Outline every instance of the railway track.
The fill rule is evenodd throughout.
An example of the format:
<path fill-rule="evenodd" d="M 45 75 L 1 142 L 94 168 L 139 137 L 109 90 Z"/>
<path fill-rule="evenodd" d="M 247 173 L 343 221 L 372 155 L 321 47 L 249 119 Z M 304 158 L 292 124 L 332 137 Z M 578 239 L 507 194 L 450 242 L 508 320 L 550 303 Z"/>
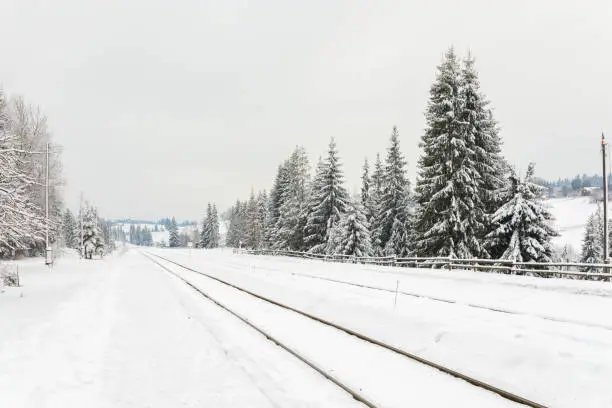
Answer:
<path fill-rule="evenodd" d="M 247 289 L 209 274 L 181 264 L 165 257 L 155 254 L 143 252 L 146 257 L 196 291 L 201 295 L 213 302 L 257 331 L 286 351 L 303 362 L 366 406 L 372 408 L 382 407 L 362 394 L 363 393 L 348 385 L 332 374 L 305 356 L 250 320 L 219 301 L 188 280 L 178 274 L 159 261 L 160 260 L 204 277 L 274 306 L 303 316 L 315 322 L 357 338 L 367 343 L 418 363 L 423 366 L 428 367 L 466 382 L 473 386 L 495 394 L 509 401 L 526 406 L 540 408 L 546 406 L 500 388 L 434 362 L 430 361 L 419 356 L 360 333 L 356 331 L 290 306 L 253 292 Z"/>
<path fill-rule="evenodd" d="M 489 306 L 480 304 L 463 302 L 453 299 L 449 299 L 402 290 L 398 290 L 397 294 L 417 298 L 425 299 L 441 303 L 454 304 L 471 308 L 480 309 L 503 314 L 533 317 L 554 322 L 571 324 L 584 327 L 612 331 L 612 326 L 587 322 L 571 319 L 567 319 L 541 314 Z M 386 292 L 392 294 L 397 293 L 394 289 L 387 288 L 337 279 L 296 272 L 286 272 L 276 268 L 263 267 L 259 266 L 257 270 L 263 270 L 291 275 L 315 280 L 319 280 L 337 284 L 361 288 L 375 291 Z M 227 263 L 230 265 L 246 268 L 249 266 L 239 263 Z"/>

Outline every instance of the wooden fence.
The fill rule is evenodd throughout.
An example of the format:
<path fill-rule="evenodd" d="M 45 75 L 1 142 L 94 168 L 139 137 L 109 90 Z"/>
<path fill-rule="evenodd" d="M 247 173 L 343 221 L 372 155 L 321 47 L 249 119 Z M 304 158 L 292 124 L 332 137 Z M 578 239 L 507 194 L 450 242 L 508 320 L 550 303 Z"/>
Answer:
<path fill-rule="evenodd" d="M 444 257 L 407 257 L 399 258 L 394 256 L 380 257 L 356 257 L 348 255 L 332 255 L 293 251 L 262 249 L 255 250 L 247 249 L 235 249 L 234 252 L 258 255 L 283 256 L 307 259 L 317 259 L 331 262 L 354 263 L 419 268 L 434 268 L 450 270 L 456 269 L 516 275 L 521 275 L 545 277 L 566 277 L 574 279 L 597 280 L 612 280 L 612 264 L 600 264 L 557 262 L 544 263 L 528 262 L 514 262 L 509 260 L 491 259 L 460 259 Z"/>

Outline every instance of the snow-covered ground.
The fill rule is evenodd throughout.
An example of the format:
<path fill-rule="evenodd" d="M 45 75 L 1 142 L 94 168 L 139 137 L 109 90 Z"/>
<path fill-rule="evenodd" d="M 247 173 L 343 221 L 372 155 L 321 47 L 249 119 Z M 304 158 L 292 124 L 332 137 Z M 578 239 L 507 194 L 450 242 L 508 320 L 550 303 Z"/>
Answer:
<path fill-rule="evenodd" d="M 612 288 L 608 282 L 579 281 L 498 275 L 463 271 L 434 271 L 426 269 L 393 268 L 330 263 L 292 258 L 234 255 L 227 251 L 205 251 L 155 250 L 160 254 L 220 277 L 277 300 L 355 329 L 361 332 L 546 405 L 558 407 L 612 407 L 612 392 L 607 381 L 612 375 L 612 314 L 605 312 L 612 309 Z M 312 276 L 362 284 L 387 290 L 375 290 L 314 278 Z M 401 293 L 395 308 L 393 292 L 398 282 Z"/>
<path fill-rule="evenodd" d="M 172 407 L 176 406 L 247 407 L 357 407 L 362 406 L 328 381 L 234 317 L 210 303 L 132 248 L 127 253 L 89 262 L 65 255 L 50 272 L 39 259 L 19 262 L 22 288 L 7 288 L 0 296 L 0 407 Z M 464 271 L 443 271 L 329 263 L 291 258 L 236 255 L 227 250 L 190 250 L 146 249 L 348 327 L 540 403 L 556 407 L 612 407 L 612 394 L 608 383 L 612 373 L 612 283 L 508 276 Z M 507 401 L 455 379 L 361 343 L 350 337 L 241 294 L 194 273 L 171 266 L 173 270 L 264 328 L 384 407 L 427 406 L 508 406 Z M 394 306 L 395 290 L 399 284 L 399 296 Z"/>
<path fill-rule="evenodd" d="M 589 216 L 597 210 L 597 205 L 591 197 L 575 197 L 571 198 L 557 198 L 548 200 L 547 203 L 550 206 L 551 212 L 555 218 L 555 224 L 561 236 L 554 238 L 553 243 L 557 246 L 561 247 L 567 244 L 571 245 L 575 251 L 579 252 L 581 247 L 585 227 Z"/>
<path fill-rule="evenodd" d="M 360 407 L 358 403 L 301 362 L 287 356 L 285 352 L 215 306 L 204 301 L 185 285 L 172 278 L 134 250 L 120 257 L 110 257 L 102 261 L 60 260 L 52 272 L 36 261 L 28 261 L 21 265 L 23 288 L 7 288 L 0 296 L 0 406 L 9 408 L 153 407 Z"/>
<path fill-rule="evenodd" d="M 358 390 L 368 401 L 374 401 L 382 407 L 398 407 L 424 406 L 431 407 L 466 406 L 508 407 L 517 405 L 495 394 L 488 392 L 421 364 L 361 340 L 336 329 L 328 327 L 291 311 L 283 309 L 203 276 L 187 271 L 168 262 L 160 261 L 179 275 L 211 295 L 218 301 L 265 330 L 276 339 L 297 351 L 303 356 L 353 389 Z M 406 384 L 416 385 L 406 391 Z"/>

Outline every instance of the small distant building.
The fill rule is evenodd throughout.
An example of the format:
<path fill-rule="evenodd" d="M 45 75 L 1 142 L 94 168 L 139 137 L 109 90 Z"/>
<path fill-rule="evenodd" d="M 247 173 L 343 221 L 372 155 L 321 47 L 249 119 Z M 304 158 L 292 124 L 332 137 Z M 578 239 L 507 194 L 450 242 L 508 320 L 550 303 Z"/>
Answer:
<path fill-rule="evenodd" d="M 592 197 L 596 200 L 602 200 L 603 198 L 603 192 L 601 187 L 583 187 L 581 190 L 581 195 L 584 196 L 588 196 Z"/>

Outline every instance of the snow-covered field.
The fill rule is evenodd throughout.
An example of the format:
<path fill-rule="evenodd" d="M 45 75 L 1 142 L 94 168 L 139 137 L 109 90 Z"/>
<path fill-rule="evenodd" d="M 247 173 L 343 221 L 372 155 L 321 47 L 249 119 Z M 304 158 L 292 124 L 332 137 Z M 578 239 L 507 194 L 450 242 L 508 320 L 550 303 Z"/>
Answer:
<path fill-rule="evenodd" d="M 236 255 L 222 251 L 198 251 L 156 250 L 162 255 L 238 284 L 256 292 L 330 320 L 344 324 L 361 332 L 546 405 L 558 407 L 612 407 L 612 394 L 607 381 L 612 375 L 612 316 L 604 311 L 612 309 L 612 287 L 607 283 L 497 275 L 464 271 L 453 272 L 329 263 L 291 258 Z M 357 283 L 389 290 L 373 290 L 315 278 L 311 276 Z M 401 294 L 394 309 L 394 291 L 398 281 Z"/>
<path fill-rule="evenodd" d="M 589 216 L 597 210 L 597 203 L 594 202 L 591 197 L 576 197 L 572 198 L 561 198 L 551 199 L 547 201 L 552 213 L 555 218 L 555 224 L 560 236 L 553 239 L 554 244 L 561 247 L 567 244 L 571 245 L 575 251 L 579 252 L 581 247 L 586 224 Z"/>
<path fill-rule="evenodd" d="M 0 407 L 167 407 L 182 406 L 241 407 L 352 407 L 362 406 L 321 376 L 151 262 L 134 248 L 102 260 L 86 261 L 67 255 L 50 271 L 37 260 L 20 261 L 22 288 L 7 288 L 0 296 Z M 320 316 L 540 403 L 556 407 L 612 407 L 612 393 L 608 384 L 612 374 L 612 289 L 610 283 L 510 276 L 461 271 L 443 271 L 328 263 L 290 258 L 237 255 L 227 250 L 192 250 L 146 249 L 300 309 Z M 264 328 L 384 407 L 427 406 L 510 406 L 507 401 L 448 376 L 358 342 L 351 337 L 240 294 L 199 275 L 168 265 L 176 272 Z M 395 288 L 399 284 L 399 295 L 395 306 Z"/>
<path fill-rule="evenodd" d="M 358 403 L 300 362 L 287 356 L 285 352 L 199 296 L 183 284 L 172 278 L 134 250 L 122 256 L 101 261 L 81 261 L 77 259 L 62 259 L 52 272 L 32 261 L 22 264 L 22 288 L 9 288 L 0 298 L 0 407 L 64 408 L 105 407 L 360 407 Z"/>

